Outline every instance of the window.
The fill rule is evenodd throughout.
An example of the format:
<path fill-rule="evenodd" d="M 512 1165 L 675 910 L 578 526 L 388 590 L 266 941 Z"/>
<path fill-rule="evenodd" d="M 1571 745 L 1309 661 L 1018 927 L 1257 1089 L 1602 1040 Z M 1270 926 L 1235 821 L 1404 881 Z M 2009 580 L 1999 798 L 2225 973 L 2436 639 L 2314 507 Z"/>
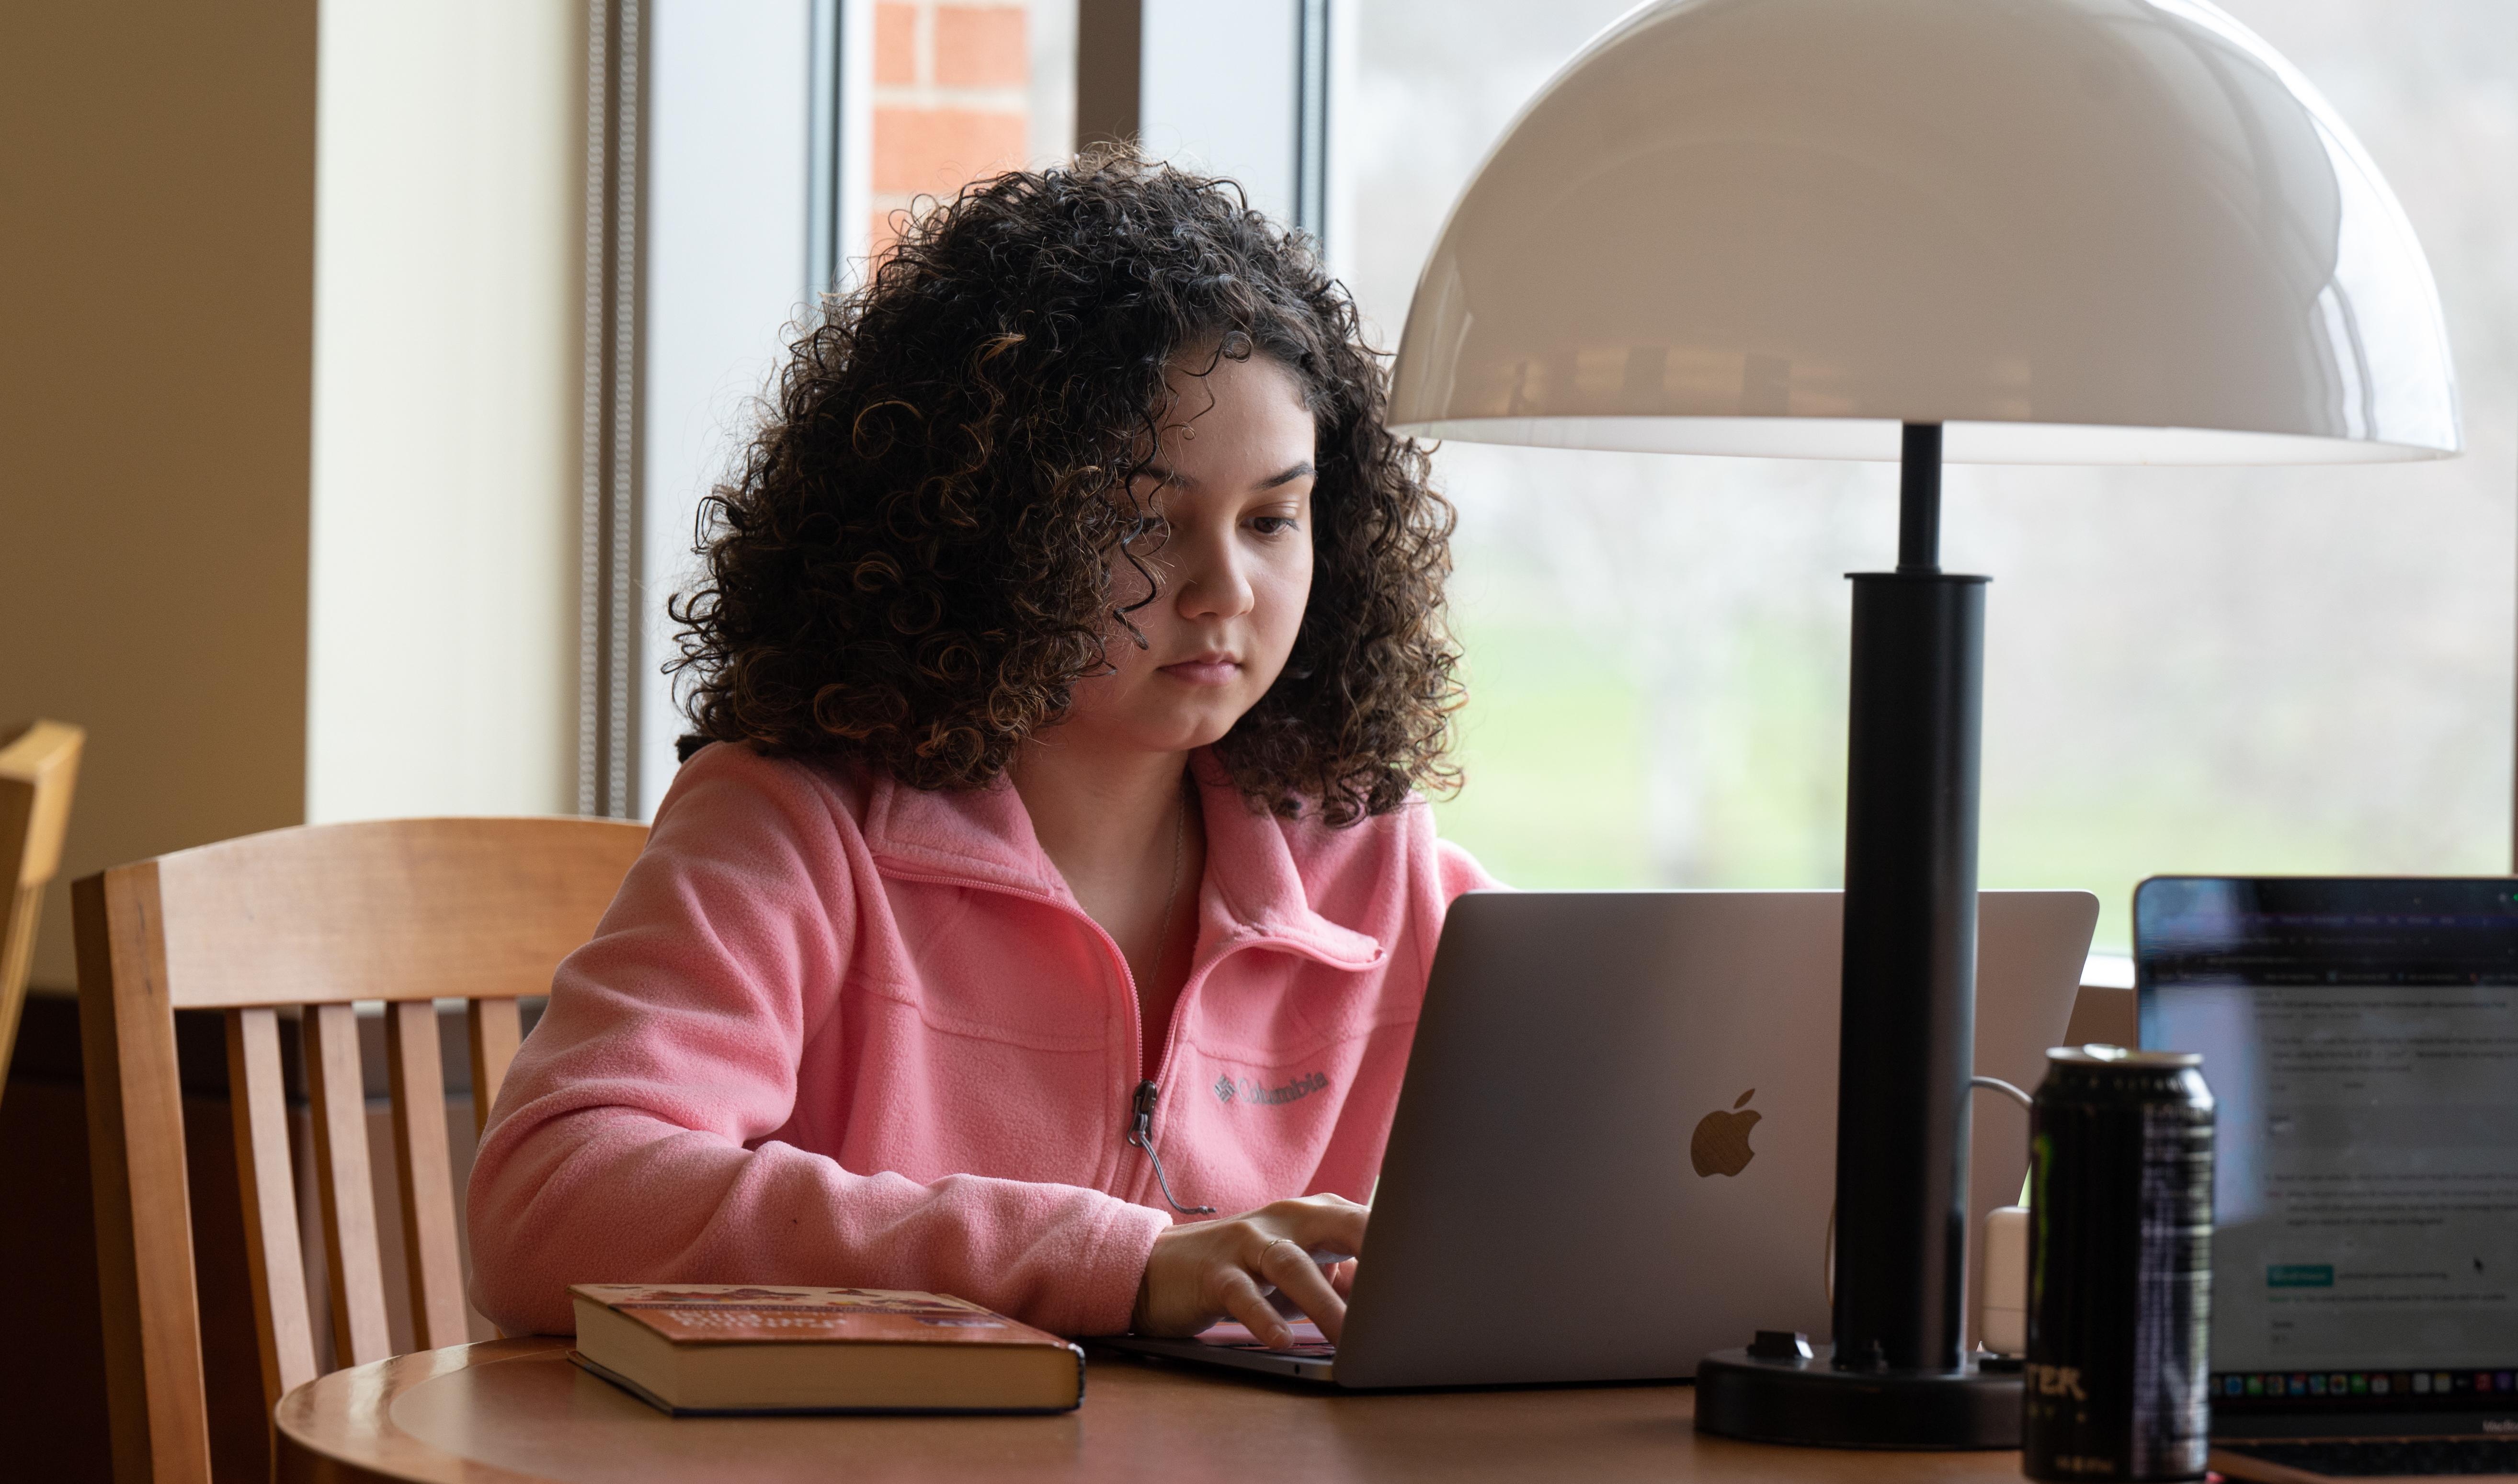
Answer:
<path fill-rule="evenodd" d="M 1952 468 L 1946 481 L 1945 566 L 1990 574 L 1981 879 L 1989 886 L 2087 886 L 2103 897 L 2100 948 L 2123 949 L 2133 883 L 2158 871 L 2496 873 L 2509 865 L 2514 480 L 2518 435 L 2518 91 L 2501 63 L 2518 39 L 2518 17 L 2497 0 L 2223 0 L 2312 78 L 2355 126 L 2403 199 L 2439 276 L 2460 370 L 2468 454 L 2436 464 L 2235 470 Z M 1438 809 L 1444 830 L 1522 886 L 1821 886 L 1841 879 L 1849 592 L 1840 573 L 1893 563 L 1896 473 L 1890 465 L 1648 457 L 1451 445 L 1436 465 L 1461 511 L 1454 599 L 1472 691 L 1463 728 L 1467 788 Z M 1341 0 L 1353 13 L 1333 120 L 1335 260 L 1386 343 L 1394 346 L 1418 269 L 1454 197 L 1524 100 L 1628 0 Z"/>
<path fill-rule="evenodd" d="M 814 63 L 839 49 L 818 31 L 810 0 L 721 6 L 699 0 L 650 0 L 643 264 L 639 286 L 639 407 L 638 658 L 635 815 L 649 818 L 673 780 L 674 739 L 687 728 L 660 666 L 673 655 L 674 626 L 663 610 L 669 594 L 690 583 L 693 523 L 701 497 L 733 467 L 752 405 L 777 363 L 789 323 L 805 312 L 812 291 L 816 165 L 831 171 L 816 149 L 820 105 L 837 92 Z"/>
<path fill-rule="evenodd" d="M 581 794 L 582 810 L 651 817 L 677 770 L 674 742 L 687 726 L 664 664 L 677 653 L 666 601 L 697 580 L 693 521 L 708 490 L 734 473 L 793 329 L 809 318 L 818 292 L 849 284 L 892 234 L 895 214 L 987 173 L 1065 154 L 1072 127 L 1074 0 L 594 0 L 612 120 L 595 146 L 596 165 L 617 202 L 588 226 L 605 273 L 591 306 L 603 347 L 591 365 L 590 586 Z"/>

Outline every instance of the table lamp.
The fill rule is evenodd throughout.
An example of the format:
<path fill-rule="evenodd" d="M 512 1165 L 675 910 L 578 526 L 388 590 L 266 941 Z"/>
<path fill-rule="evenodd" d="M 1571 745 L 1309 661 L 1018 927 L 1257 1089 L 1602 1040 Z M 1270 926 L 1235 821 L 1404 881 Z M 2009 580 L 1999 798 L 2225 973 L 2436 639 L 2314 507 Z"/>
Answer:
<path fill-rule="evenodd" d="M 1602 449 L 1902 461 L 1896 570 L 1854 574 L 1832 1350 L 1769 1342 L 1708 1357 L 1699 1371 L 1699 1426 L 1735 1436 L 1840 1446 L 2016 1447 L 2021 1383 L 1962 1354 L 1975 972 L 1983 578 L 1937 568 L 1941 462 L 2254 464 L 2411 459 L 2455 453 L 2461 434 L 2437 287 L 2403 211 L 2358 141 L 2305 79 L 2262 41 L 2204 0 L 1659 0 L 1628 13 L 1568 64 L 1510 125 L 1454 207 L 1415 290 L 1394 374 L 1393 423 L 1421 438 Z"/>

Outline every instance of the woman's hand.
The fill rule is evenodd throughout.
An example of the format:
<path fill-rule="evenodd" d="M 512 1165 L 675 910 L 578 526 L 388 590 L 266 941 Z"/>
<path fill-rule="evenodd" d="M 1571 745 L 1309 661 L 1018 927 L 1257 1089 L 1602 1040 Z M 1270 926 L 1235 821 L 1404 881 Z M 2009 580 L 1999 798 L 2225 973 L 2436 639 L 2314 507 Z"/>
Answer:
<path fill-rule="evenodd" d="M 1271 1289 L 1315 1323 L 1332 1343 L 1339 1337 L 1357 1258 L 1363 1247 L 1370 1209 L 1331 1194 L 1280 1201 L 1231 1218 L 1173 1226 L 1156 1238 L 1141 1284 L 1133 1317 L 1133 1330 L 1144 1335 L 1190 1336 L 1228 1316 L 1244 1324 L 1261 1343 L 1280 1350 L 1293 1344 L 1294 1333 L 1268 1294 Z"/>

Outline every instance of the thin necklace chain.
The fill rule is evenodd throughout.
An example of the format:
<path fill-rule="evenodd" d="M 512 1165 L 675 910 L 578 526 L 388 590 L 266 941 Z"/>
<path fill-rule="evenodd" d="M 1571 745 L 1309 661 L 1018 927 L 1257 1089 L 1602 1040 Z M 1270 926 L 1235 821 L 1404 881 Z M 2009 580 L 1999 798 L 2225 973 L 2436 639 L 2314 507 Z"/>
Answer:
<path fill-rule="evenodd" d="M 1207 1205 L 1184 1206 L 1173 1191 L 1153 1143 L 1151 1124 L 1155 1082 L 1150 1079 L 1140 1081 L 1135 1104 L 1135 1119 L 1125 1141 L 1146 1153 L 1163 1197 L 1182 1215 L 1194 1217 L 1216 1215 L 1216 1208 Z M 1190 780 L 1185 773 L 1176 798 L 1173 868 L 1162 925 L 1157 941 L 1154 973 L 1158 974 L 1168 946 L 1172 916 L 1176 907 L 1184 868 L 1187 802 L 1190 796 Z"/>

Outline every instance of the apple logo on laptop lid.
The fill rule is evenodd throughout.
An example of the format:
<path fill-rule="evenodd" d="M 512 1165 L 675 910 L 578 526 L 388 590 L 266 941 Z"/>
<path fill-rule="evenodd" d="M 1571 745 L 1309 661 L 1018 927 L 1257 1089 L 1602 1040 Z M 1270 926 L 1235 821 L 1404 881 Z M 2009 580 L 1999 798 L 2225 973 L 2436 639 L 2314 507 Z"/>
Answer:
<path fill-rule="evenodd" d="M 1749 1141 L 1751 1131 L 1761 1117 L 1756 1110 L 1740 1111 L 1754 1096 L 1755 1087 L 1743 1092 L 1728 1111 L 1717 1110 L 1707 1115 L 1695 1127 L 1690 1146 L 1691 1163 L 1699 1176 L 1736 1175 L 1756 1157 Z"/>

